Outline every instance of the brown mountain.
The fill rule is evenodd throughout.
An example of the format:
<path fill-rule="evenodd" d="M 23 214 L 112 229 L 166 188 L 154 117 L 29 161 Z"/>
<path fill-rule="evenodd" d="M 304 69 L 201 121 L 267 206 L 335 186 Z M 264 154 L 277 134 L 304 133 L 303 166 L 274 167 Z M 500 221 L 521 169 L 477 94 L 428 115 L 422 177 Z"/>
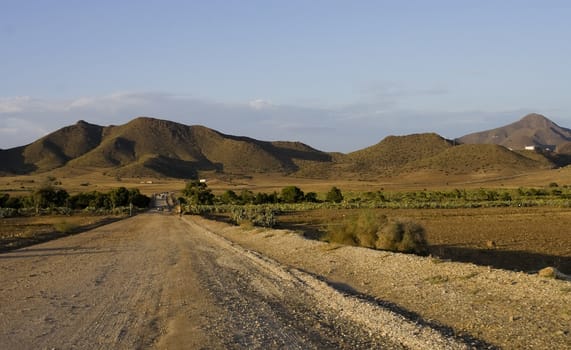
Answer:
<path fill-rule="evenodd" d="M 505 126 L 490 130 L 469 134 L 458 139 L 461 143 L 470 144 L 498 144 L 516 150 L 522 150 L 527 146 L 535 146 L 541 149 L 548 149 L 555 151 L 566 143 L 571 142 L 571 130 L 566 128 L 561 127 L 544 116 L 539 114 L 529 114 L 516 122 Z"/>
<path fill-rule="evenodd" d="M 455 146 L 453 142 L 433 133 L 387 137 L 375 145 L 347 154 L 322 152 L 302 143 L 283 141 L 268 142 L 245 137 L 227 135 L 203 126 L 190 126 L 170 121 L 144 117 L 139 117 L 125 124 L 116 126 L 99 126 L 82 121 L 54 132 L 28 145 L 0 151 L 0 175 L 40 173 L 58 168 L 64 170 L 68 167 L 98 169 L 109 174 L 129 177 L 144 176 L 161 176 L 179 178 L 189 178 L 198 176 L 200 172 L 209 171 L 231 174 L 276 173 L 315 178 L 347 178 L 357 176 L 361 178 L 377 178 L 421 171 L 440 174 L 495 173 L 519 173 L 554 166 L 544 155 L 533 152 L 512 152 L 500 145 L 467 145 Z M 560 128 L 543 117 L 527 116 L 515 125 L 527 125 L 526 129 L 535 130 L 537 137 L 544 135 L 538 129 L 558 130 L 562 136 L 566 129 Z"/>
<path fill-rule="evenodd" d="M 238 173 L 272 172 L 289 173 L 297 171 L 301 163 L 312 163 L 329 162 L 332 156 L 300 143 L 292 142 L 269 142 L 223 134 L 214 130 L 201 126 L 190 126 L 168 121 L 145 117 L 139 117 L 124 125 L 103 127 L 81 121 L 74 125 L 62 128 L 28 145 L 7 150 L 0 150 L 0 174 L 21 174 L 46 171 L 64 166 L 110 168 L 114 173 L 130 176 L 155 175 L 186 178 L 196 176 L 199 171 L 218 171 Z"/>

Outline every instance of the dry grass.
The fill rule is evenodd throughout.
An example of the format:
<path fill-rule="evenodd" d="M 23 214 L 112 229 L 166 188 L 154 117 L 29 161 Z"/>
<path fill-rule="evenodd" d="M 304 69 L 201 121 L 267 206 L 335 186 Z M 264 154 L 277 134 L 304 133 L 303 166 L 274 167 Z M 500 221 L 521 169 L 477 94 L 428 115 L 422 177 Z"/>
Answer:
<path fill-rule="evenodd" d="M 71 233 L 78 229 L 78 225 L 69 221 L 65 219 L 58 222 L 53 225 L 55 230 L 58 232 L 66 234 Z"/>

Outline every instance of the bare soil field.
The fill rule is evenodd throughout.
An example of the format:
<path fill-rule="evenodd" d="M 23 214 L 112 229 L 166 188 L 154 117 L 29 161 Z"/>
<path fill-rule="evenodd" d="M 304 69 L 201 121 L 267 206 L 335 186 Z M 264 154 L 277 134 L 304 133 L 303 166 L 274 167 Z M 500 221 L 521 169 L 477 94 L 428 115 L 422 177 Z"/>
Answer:
<path fill-rule="evenodd" d="M 438 173 L 420 172 L 394 177 L 367 179 L 356 177 L 340 179 L 306 178 L 287 176 L 280 174 L 260 174 L 250 175 L 205 173 L 200 175 L 208 181 L 208 186 L 217 194 L 229 189 L 234 190 L 248 189 L 256 192 L 267 192 L 278 191 L 285 186 L 296 185 L 306 192 L 312 191 L 319 193 L 327 192 L 334 185 L 345 191 L 374 191 L 382 189 L 398 191 L 423 189 L 486 188 L 516 188 L 521 186 L 534 187 L 543 187 L 554 181 L 561 185 L 571 185 L 571 168 L 542 170 L 530 173 L 507 176 L 500 174 L 487 173 L 464 175 L 445 175 Z M 111 176 L 100 169 L 93 169 L 85 168 L 66 168 L 65 172 L 57 169 L 50 172 L 34 175 L 0 177 L 0 192 L 16 195 L 26 194 L 40 186 L 50 176 L 55 177 L 70 194 L 96 190 L 102 192 L 121 186 L 129 188 L 137 187 L 145 194 L 149 194 L 183 189 L 186 181 L 182 179 L 147 177 L 132 178 Z"/>
<path fill-rule="evenodd" d="M 534 272 L 547 266 L 552 266 L 567 274 L 571 274 L 571 213 L 570 209 L 538 207 L 540 208 L 481 208 L 459 209 L 375 209 L 390 218 L 407 218 L 419 223 L 426 229 L 431 254 L 442 259 L 448 259 L 519 271 Z M 323 235 L 327 225 L 359 209 L 347 210 L 322 209 L 313 211 L 297 212 L 281 215 L 278 220 L 282 227 L 298 231 L 312 238 L 318 238 Z"/>
<path fill-rule="evenodd" d="M 67 235 L 74 234 L 92 229 L 121 219 L 123 217 L 115 216 L 75 215 L 71 216 L 40 216 L 26 217 L 0 218 L 0 252 L 16 249 L 62 237 Z"/>
<path fill-rule="evenodd" d="M 106 175 L 99 170 L 81 169 L 69 170 L 65 173 L 55 170 L 51 172 L 34 175 L 16 176 L 8 176 L 0 177 L 0 193 L 7 193 L 13 196 L 27 195 L 47 182 L 48 177 L 55 179 L 60 183 L 59 185 L 71 194 L 94 191 L 107 192 L 112 189 L 122 186 L 129 188 L 138 188 L 143 193 L 148 195 L 161 192 L 170 191 L 174 189 L 184 189 L 185 181 L 181 179 L 153 178 L 142 177 L 140 178 L 120 178 Z"/>

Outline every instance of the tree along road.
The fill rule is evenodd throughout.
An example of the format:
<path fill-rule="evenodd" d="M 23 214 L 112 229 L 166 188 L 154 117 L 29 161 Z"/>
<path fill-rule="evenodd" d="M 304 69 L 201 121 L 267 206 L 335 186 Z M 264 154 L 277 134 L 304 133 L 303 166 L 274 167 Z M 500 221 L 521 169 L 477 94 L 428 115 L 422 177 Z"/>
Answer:
<path fill-rule="evenodd" d="M 141 215 L 80 234 L 0 255 L 0 349 L 128 349 L 153 347 L 174 349 L 199 348 L 278 348 L 298 349 L 319 348 L 389 348 L 465 348 L 463 344 L 436 331 L 416 324 L 375 304 L 342 293 L 311 275 L 282 265 L 261 255 L 238 246 L 201 226 L 191 217 L 181 218 L 158 213 Z"/>

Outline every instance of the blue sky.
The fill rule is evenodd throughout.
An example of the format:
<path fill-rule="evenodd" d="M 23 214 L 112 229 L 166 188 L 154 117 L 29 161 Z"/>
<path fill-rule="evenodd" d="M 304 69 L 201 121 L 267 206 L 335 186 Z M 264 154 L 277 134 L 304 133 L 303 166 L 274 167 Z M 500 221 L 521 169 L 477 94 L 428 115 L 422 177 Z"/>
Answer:
<path fill-rule="evenodd" d="M 267 140 L 299 140 L 322 150 L 350 152 L 376 143 L 386 136 L 435 131 L 448 139 L 510 123 L 531 112 L 542 113 L 562 126 L 571 127 L 571 40 L 571 1 L 404 1 L 116 1 L 0 0 L 0 149 L 26 144 L 45 134 L 82 119 L 99 125 L 120 124 L 142 114 L 189 124 L 201 124 L 229 134 L 242 135 Z"/>

